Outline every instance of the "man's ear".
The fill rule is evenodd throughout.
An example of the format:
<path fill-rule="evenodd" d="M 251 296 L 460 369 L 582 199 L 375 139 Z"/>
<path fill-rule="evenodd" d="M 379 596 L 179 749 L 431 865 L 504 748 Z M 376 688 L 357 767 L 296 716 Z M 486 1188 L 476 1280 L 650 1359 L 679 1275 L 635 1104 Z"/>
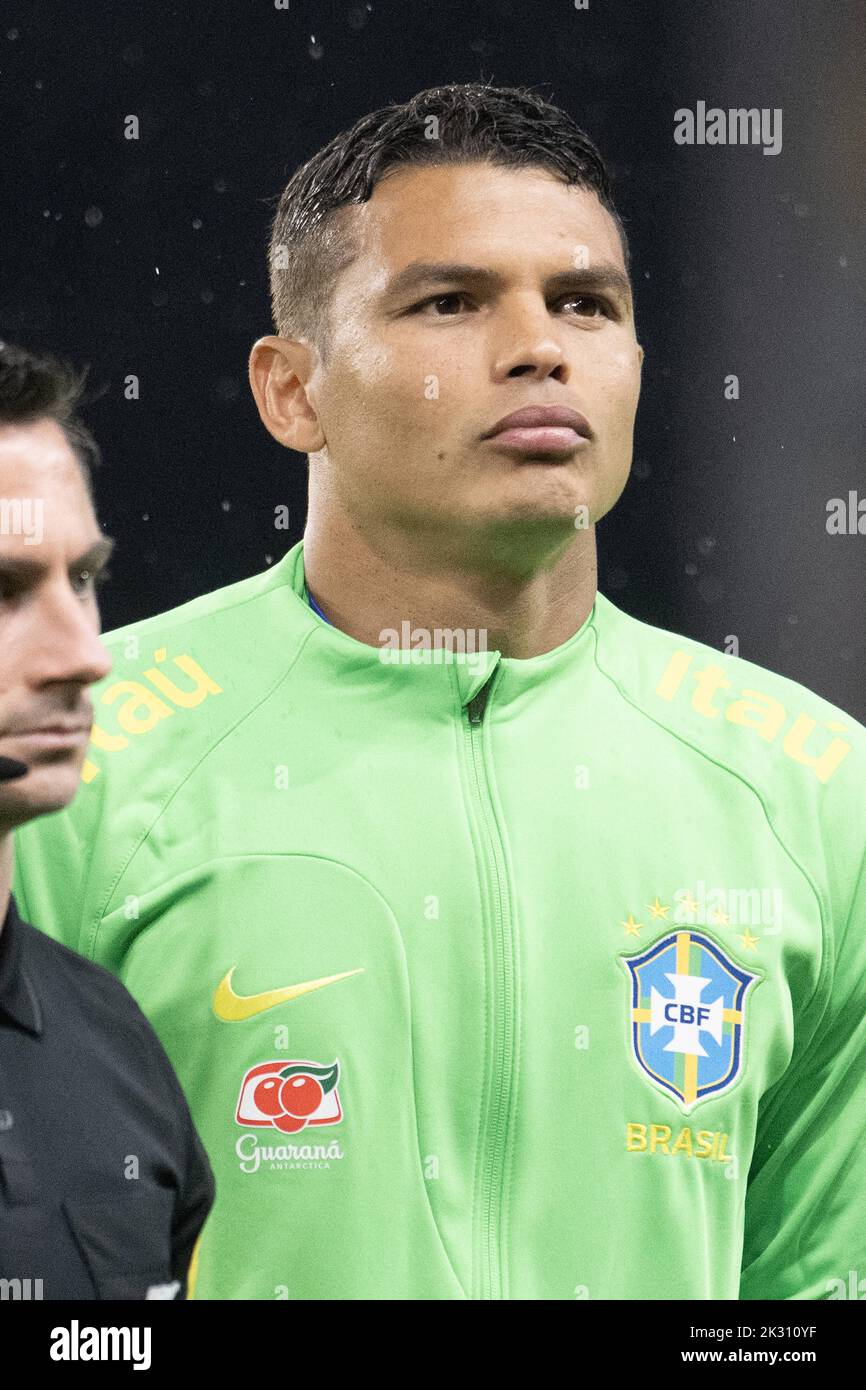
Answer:
<path fill-rule="evenodd" d="M 645 354 L 644 349 L 640 344 L 638 344 L 639 354 L 639 362 L 642 369 Z"/>
<path fill-rule="evenodd" d="M 302 453 L 313 453 L 323 448 L 326 442 L 317 414 L 307 394 L 307 385 L 312 375 L 317 355 L 314 347 L 304 342 L 268 335 L 256 341 L 251 350 L 249 362 L 249 381 L 261 420 L 272 436 L 285 446 Z"/>

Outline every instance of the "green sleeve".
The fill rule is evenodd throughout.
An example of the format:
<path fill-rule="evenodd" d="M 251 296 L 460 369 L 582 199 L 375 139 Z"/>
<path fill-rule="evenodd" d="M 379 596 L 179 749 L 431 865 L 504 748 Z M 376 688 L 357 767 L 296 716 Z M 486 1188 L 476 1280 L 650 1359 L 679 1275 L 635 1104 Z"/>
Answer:
<path fill-rule="evenodd" d="M 818 1026 L 767 1103 L 759 1121 L 746 1198 L 745 1232 L 740 1291 L 740 1299 L 834 1299 L 866 1296 L 866 859 L 864 855 L 847 919 L 832 935 L 833 963 L 828 1001 Z"/>

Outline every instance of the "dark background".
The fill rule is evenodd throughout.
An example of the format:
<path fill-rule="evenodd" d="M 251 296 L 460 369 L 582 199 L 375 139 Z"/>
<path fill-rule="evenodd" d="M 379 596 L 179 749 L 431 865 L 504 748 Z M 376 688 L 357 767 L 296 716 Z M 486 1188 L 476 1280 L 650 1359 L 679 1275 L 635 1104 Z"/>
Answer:
<path fill-rule="evenodd" d="M 866 722 L 866 535 L 828 535 L 827 501 L 866 490 L 864 471 L 866 127 L 866 5 L 859 0 L 595 1 L 583 12 L 569 0 L 489 0 L 484 4 L 375 0 L 369 4 L 258 0 L 181 4 L 4 0 L 0 25 L 0 139 L 3 219 L 0 338 L 90 365 L 89 421 L 106 457 L 95 478 L 100 522 L 119 542 L 101 602 L 106 631 L 267 568 L 304 532 L 306 463 L 274 443 L 258 421 L 245 377 L 251 341 L 270 330 L 265 245 L 275 200 L 296 165 L 365 112 L 439 83 L 477 79 L 534 87 L 569 110 L 603 150 L 632 245 L 638 335 L 647 350 L 632 477 L 618 506 L 599 526 L 600 586 L 622 609 L 719 647 L 734 633 L 741 655 L 799 680 Z M 673 139 L 675 109 L 707 106 L 783 108 L 783 151 L 766 157 L 759 146 L 677 146 Z M 274 506 L 291 507 L 292 531 L 274 530 Z M 741 399 L 724 400 L 724 376 L 739 375 Z M 125 375 L 140 377 L 141 400 L 124 400 Z M 124 117 L 140 117 L 140 140 L 124 140 Z"/>

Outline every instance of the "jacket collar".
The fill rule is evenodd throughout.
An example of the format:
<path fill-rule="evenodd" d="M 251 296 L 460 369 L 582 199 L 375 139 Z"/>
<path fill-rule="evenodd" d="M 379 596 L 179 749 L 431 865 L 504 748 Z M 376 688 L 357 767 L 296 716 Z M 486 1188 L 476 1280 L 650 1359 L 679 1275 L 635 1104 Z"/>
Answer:
<path fill-rule="evenodd" d="M 498 709 L 533 697 L 541 685 L 593 668 L 599 624 L 606 621 L 611 602 L 597 592 L 591 611 L 579 629 L 561 645 L 536 657 L 522 659 L 505 657 L 497 650 L 451 653 L 441 650 L 422 650 L 412 637 L 406 645 L 400 633 L 394 645 L 403 648 L 402 652 L 390 652 L 358 641 L 317 614 L 308 602 L 304 568 L 303 539 L 288 551 L 276 567 L 289 595 L 294 598 L 292 619 L 304 630 L 308 653 L 323 664 L 323 673 L 360 675 L 371 687 L 380 685 L 416 698 L 432 710 L 440 700 L 452 706 L 455 698 L 463 708 L 495 674 L 495 702 Z"/>
<path fill-rule="evenodd" d="M 8 1021 L 37 1036 L 41 1035 L 43 1028 L 41 1007 L 27 962 L 27 928 L 18 915 L 14 898 L 10 895 L 9 906 L 0 936 L 0 1019 Z"/>

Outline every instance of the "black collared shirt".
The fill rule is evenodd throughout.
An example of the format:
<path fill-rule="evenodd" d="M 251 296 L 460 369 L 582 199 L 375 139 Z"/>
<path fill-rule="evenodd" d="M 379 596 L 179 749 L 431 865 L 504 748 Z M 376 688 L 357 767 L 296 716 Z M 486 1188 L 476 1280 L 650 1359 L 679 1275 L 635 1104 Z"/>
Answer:
<path fill-rule="evenodd" d="M 125 1299 L 185 1296 L 187 1271 L 194 1243 L 214 1200 L 214 1179 L 179 1083 L 155 1033 L 128 991 L 113 975 L 20 920 L 12 898 L 0 937 L 0 1298 Z"/>

